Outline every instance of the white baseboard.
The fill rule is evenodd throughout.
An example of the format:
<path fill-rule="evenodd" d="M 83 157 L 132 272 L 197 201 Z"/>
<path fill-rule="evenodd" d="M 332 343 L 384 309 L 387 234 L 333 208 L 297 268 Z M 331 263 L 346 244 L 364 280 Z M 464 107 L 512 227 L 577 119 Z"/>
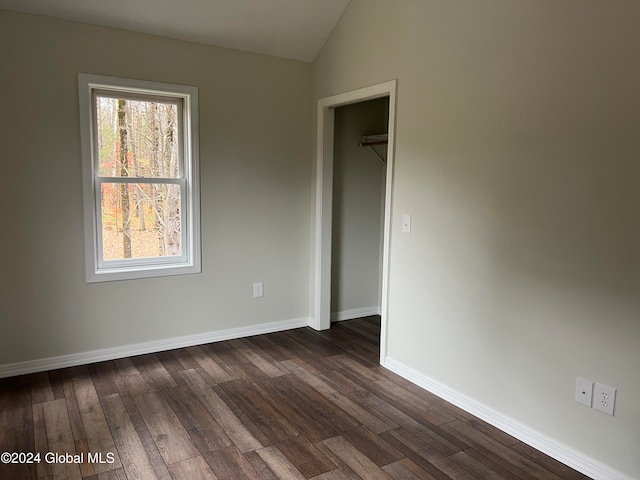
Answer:
<path fill-rule="evenodd" d="M 0 378 L 33 373 L 80 365 L 138 355 L 215 342 L 286 330 L 307 326 L 311 323 L 309 318 L 301 318 L 257 325 L 216 331 L 161 340 L 139 343 L 130 345 L 46 358 L 10 364 L 0 365 Z"/>
<path fill-rule="evenodd" d="M 346 310 L 331 313 L 331 322 L 335 322 L 375 315 L 380 315 L 381 309 L 377 306 L 368 307 Z"/>
<path fill-rule="evenodd" d="M 452 389 L 447 386 L 408 367 L 388 357 L 384 359 L 383 366 L 391 371 L 473 415 L 570 467 L 596 480 L 635 480 L 629 476 L 568 447 L 543 434 L 524 425 L 515 420 Z"/>

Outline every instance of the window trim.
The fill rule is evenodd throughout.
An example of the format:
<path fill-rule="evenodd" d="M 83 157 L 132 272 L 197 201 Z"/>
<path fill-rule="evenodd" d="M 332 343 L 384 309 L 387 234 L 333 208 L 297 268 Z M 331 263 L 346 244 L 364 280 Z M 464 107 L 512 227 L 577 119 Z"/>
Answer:
<path fill-rule="evenodd" d="M 200 213 L 198 111 L 198 91 L 197 87 L 80 73 L 78 75 L 84 211 L 85 257 L 86 283 L 201 273 Z M 115 177 L 99 177 L 95 120 L 93 99 L 96 93 L 147 100 L 177 99 L 182 105 L 182 127 L 178 133 L 182 137 L 181 154 L 184 160 L 181 164 L 182 176 L 178 178 L 162 178 L 160 183 L 174 183 L 183 186 L 185 194 L 181 200 L 183 211 L 187 213 L 182 218 L 182 256 L 103 261 L 102 257 L 100 216 L 101 208 L 98 194 L 102 183 L 113 181 L 117 183 L 156 183 L 152 177 Z"/>

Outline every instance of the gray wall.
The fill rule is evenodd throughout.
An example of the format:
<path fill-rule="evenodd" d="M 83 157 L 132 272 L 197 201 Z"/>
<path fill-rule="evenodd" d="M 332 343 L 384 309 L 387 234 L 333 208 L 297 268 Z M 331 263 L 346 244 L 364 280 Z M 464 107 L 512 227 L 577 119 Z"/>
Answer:
<path fill-rule="evenodd" d="M 638 373 L 640 366 L 640 121 L 640 3 L 635 1 L 555 0 L 420 1 L 352 0 L 315 64 L 313 75 L 315 99 L 395 79 L 398 84 L 388 320 L 388 358 L 393 360 L 553 439 L 635 478 L 640 478 L 640 384 Z M 574 402 L 575 379 L 577 375 L 619 388 L 614 418 Z M 401 234 L 402 213 L 413 214 L 413 235 Z"/>
<path fill-rule="evenodd" d="M 2 265 L 0 272 L 0 365 L 279 321 L 308 318 L 310 158 L 311 150 L 310 64 L 59 20 L 0 10 L 0 88 L 3 92 L 0 152 L 5 187 L 1 189 L 3 212 L 1 241 Z M 95 284 L 84 283 L 83 213 L 77 76 L 80 72 L 190 85 L 199 87 L 202 244 L 202 274 Z M 264 281 L 265 298 L 252 299 L 252 282 Z"/>
<path fill-rule="evenodd" d="M 366 148 L 358 146 L 362 135 L 386 133 L 388 121 L 388 98 L 383 98 L 340 107 L 335 110 L 332 248 L 332 314 L 358 314 L 352 311 L 374 311 L 380 307 L 379 290 L 382 223 L 383 192 L 386 166 Z M 386 157 L 386 146 L 375 146 L 376 152 Z"/>

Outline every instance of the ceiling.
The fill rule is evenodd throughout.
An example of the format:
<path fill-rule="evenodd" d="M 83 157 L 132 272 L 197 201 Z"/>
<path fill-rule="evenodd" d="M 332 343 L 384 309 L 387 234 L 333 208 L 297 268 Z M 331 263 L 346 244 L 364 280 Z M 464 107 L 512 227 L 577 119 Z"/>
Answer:
<path fill-rule="evenodd" d="M 0 0 L 0 8 L 43 15 L 201 43 L 214 45 L 309 62 L 313 62 L 351 0 Z"/>

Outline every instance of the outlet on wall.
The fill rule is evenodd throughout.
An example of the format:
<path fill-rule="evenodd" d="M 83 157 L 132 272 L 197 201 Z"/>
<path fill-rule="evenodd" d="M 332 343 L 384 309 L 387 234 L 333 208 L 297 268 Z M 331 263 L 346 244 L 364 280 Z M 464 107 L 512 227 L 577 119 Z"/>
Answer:
<path fill-rule="evenodd" d="M 614 415 L 614 407 L 615 403 L 616 389 L 612 387 L 602 384 L 596 383 L 595 387 L 594 404 L 594 408 L 597 410 L 612 416 Z"/>
<path fill-rule="evenodd" d="M 253 298 L 257 298 L 265 296 L 264 295 L 264 289 L 263 282 L 258 282 L 253 284 Z"/>
<path fill-rule="evenodd" d="M 578 377 L 576 381 L 576 389 L 575 398 L 576 402 L 580 403 L 588 407 L 592 407 L 592 400 L 593 382 L 582 378 Z"/>

